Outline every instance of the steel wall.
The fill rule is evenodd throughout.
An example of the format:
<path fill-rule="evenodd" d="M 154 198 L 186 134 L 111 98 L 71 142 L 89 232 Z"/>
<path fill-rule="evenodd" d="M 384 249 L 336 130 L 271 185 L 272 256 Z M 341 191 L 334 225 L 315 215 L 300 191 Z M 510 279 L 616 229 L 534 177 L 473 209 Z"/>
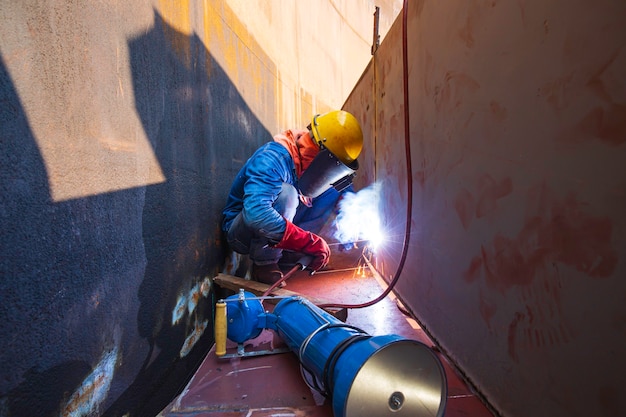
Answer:
<path fill-rule="evenodd" d="M 272 2 L 224 1 L 45 1 L 0 1 L 0 231 L 0 416 L 156 415 L 184 385 L 212 343 L 211 278 L 225 266 L 219 216 L 232 179 L 252 151 L 280 129 L 305 126 L 313 112 L 340 106 L 369 61 L 373 5 L 366 1 Z M 395 16 L 386 13 L 387 28 Z"/>
<path fill-rule="evenodd" d="M 607 0 L 598 1 L 530 0 L 509 2 L 495 1 L 408 2 L 408 65 L 410 137 L 413 199 L 412 224 L 407 260 L 397 287 L 400 297 L 494 407 L 506 416 L 613 416 L 626 414 L 624 347 L 626 343 L 626 168 L 626 25 L 626 2 Z M 398 18 L 369 68 L 346 103 L 346 108 L 360 115 L 370 136 L 362 164 L 371 171 L 360 183 L 361 187 L 378 180 L 383 186 L 383 214 L 391 239 L 379 256 L 384 276 L 393 277 L 400 258 L 407 202 L 402 69 L 402 20 Z"/>

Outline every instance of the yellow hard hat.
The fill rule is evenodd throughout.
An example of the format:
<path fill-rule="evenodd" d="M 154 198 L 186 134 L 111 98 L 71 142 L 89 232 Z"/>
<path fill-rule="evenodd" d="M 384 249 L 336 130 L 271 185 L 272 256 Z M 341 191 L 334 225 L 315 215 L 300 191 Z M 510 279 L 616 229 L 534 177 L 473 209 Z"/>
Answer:
<path fill-rule="evenodd" d="M 316 115 L 312 119 L 311 127 L 316 143 L 322 148 L 326 148 L 343 163 L 347 165 L 357 159 L 363 147 L 363 134 L 359 123 L 355 117 L 350 113 L 342 110 L 338 110 Z"/>

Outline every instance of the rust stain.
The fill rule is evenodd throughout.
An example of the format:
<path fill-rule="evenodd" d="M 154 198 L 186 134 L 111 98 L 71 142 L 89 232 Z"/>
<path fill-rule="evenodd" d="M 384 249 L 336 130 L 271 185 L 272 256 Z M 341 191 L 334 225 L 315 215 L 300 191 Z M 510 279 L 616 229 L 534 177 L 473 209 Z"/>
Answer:
<path fill-rule="evenodd" d="M 186 356 L 190 352 L 194 345 L 198 342 L 200 338 L 203 334 L 208 324 L 208 319 L 202 322 L 196 321 L 194 329 L 190 335 L 186 339 L 180 351 L 180 357 L 182 358 Z"/>
<path fill-rule="evenodd" d="M 109 390 L 116 364 L 117 358 L 117 348 L 104 355 L 102 359 L 90 375 L 88 375 L 81 385 L 74 393 L 63 408 L 61 412 L 61 417 L 76 417 L 88 415 L 92 415 L 97 412 L 101 403 L 106 397 Z"/>
<path fill-rule="evenodd" d="M 458 31 L 458 35 L 464 43 L 466 47 L 471 49 L 474 45 L 475 41 L 473 35 L 473 24 L 472 19 L 469 15 L 465 22 L 465 26 Z"/>
<path fill-rule="evenodd" d="M 475 201 L 473 195 L 466 189 L 464 188 L 460 190 L 455 199 L 454 205 L 458 216 L 465 230 L 467 230 L 474 216 L 475 206 Z"/>
<path fill-rule="evenodd" d="M 471 94 L 480 89 L 480 83 L 470 76 L 466 74 L 454 71 L 447 71 L 444 77 L 442 85 L 438 85 L 434 87 L 434 98 L 436 109 L 439 111 L 443 111 L 451 109 L 455 109 L 460 107 L 463 99 L 468 93 Z"/>
<path fill-rule="evenodd" d="M 529 190 L 524 225 L 517 236 L 512 237 L 496 234 L 490 244 L 482 245 L 479 254 L 473 257 L 463 275 L 464 281 L 470 283 L 483 279 L 487 287 L 504 296 L 519 296 L 525 306 L 523 310 L 515 312 L 508 327 L 509 354 L 513 360 L 518 361 L 520 349 L 539 348 L 571 342 L 574 332 L 570 325 L 562 319 L 561 294 L 563 283 L 558 266 L 565 265 L 584 273 L 589 279 L 600 279 L 612 276 L 618 264 L 618 252 L 612 247 L 613 231 L 612 221 L 608 217 L 591 215 L 585 211 L 587 203 L 580 201 L 573 192 L 559 199 L 543 182 Z M 479 312 L 488 326 L 495 311 L 481 294 Z M 505 294 L 515 286 L 516 291 L 509 295 Z"/>
<path fill-rule="evenodd" d="M 100 302 L 100 297 L 99 293 L 95 293 L 90 297 L 90 301 L 93 308 L 95 309 L 99 306 Z"/>
<path fill-rule="evenodd" d="M 478 180 L 476 188 L 477 188 L 476 197 L 466 188 L 462 188 L 457 194 L 454 204 L 456 212 L 465 230 L 468 229 L 474 217 L 481 218 L 489 215 L 495 212 L 498 208 L 497 201 L 511 194 L 513 190 L 513 184 L 511 178 L 505 178 L 498 182 L 489 174 L 482 174 Z"/>
<path fill-rule="evenodd" d="M 562 200 L 548 198 L 546 193 L 531 189 L 529 193 L 529 207 L 542 210 L 532 213 L 528 213 L 522 229 L 518 235 L 512 238 L 499 234 L 495 235 L 491 244 L 481 246 L 480 263 L 476 256 L 471 262 L 465 274 L 467 282 L 475 280 L 477 265 L 481 263 L 487 284 L 503 293 L 514 285 L 528 285 L 537 272 L 553 262 L 557 262 L 571 266 L 593 278 L 605 278 L 611 276 L 617 265 L 618 257 L 616 250 L 611 246 L 612 234 L 612 221 L 607 217 L 592 216 L 583 211 L 585 204 L 579 201 L 572 192 Z M 487 176 L 490 192 L 486 196 L 490 198 L 496 198 L 509 194 L 511 187 L 508 181 L 503 181 L 495 187 Z M 493 203 L 481 203 L 485 207 L 479 210 L 480 202 L 477 207 L 476 216 L 490 209 Z M 535 199 L 544 200 L 549 199 L 549 206 L 544 210 L 545 202 L 531 201 Z M 462 201 L 469 201 L 465 198 L 457 198 L 457 206 L 463 207 Z M 456 211 L 466 218 L 467 216 L 458 207 Z"/>
<path fill-rule="evenodd" d="M 235 275 L 240 266 L 245 263 L 244 262 L 243 256 L 231 250 L 230 251 L 225 260 L 225 264 L 222 272 L 229 275 Z"/>
<path fill-rule="evenodd" d="M 498 234 L 493 240 L 491 247 L 481 246 L 482 263 L 486 282 L 488 286 L 503 292 L 514 286 L 523 286 L 528 285 L 532 282 L 539 257 L 535 253 L 531 253 L 527 258 L 525 251 L 517 241 Z"/>
<path fill-rule="evenodd" d="M 579 202 L 574 194 L 570 194 L 562 201 L 555 202 L 552 208 L 552 221 L 543 228 L 538 236 L 541 245 L 554 248 L 554 260 L 570 265 L 594 278 L 606 278 L 612 274 L 617 264 L 617 252 L 611 247 L 612 229 L 612 221 L 607 217 L 597 217 L 591 216 L 582 211 L 584 204 Z"/>
<path fill-rule="evenodd" d="M 479 218 L 483 217 L 493 212 L 497 209 L 497 200 L 507 196 L 513 191 L 512 179 L 506 178 L 497 183 L 489 174 L 483 174 L 479 180 L 479 196 L 478 203 L 476 207 L 476 217 Z"/>
<path fill-rule="evenodd" d="M 626 105 L 620 104 L 612 104 L 605 108 L 600 106 L 593 109 L 586 114 L 576 127 L 581 133 L 587 137 L 596 138 L 611 146 L 619 146 L 626 142 Z"/>
<path fill-rule="evenodd" d="M 180 294 L 172 313 L 172 325 L 177 325 L 186 314 L 192 314 L 202 298 L 203 297 L 208 297 L 210 290 L 212 286 L 210 278 L 205 278 L 200 282 L 196 282 L 191 289 L 186 293 Z"/>
<path fill-rule="evenodd" d="M 538 92 L 540 97 L 545 97 L 546 101 L 554 110 L 558 112 L 568 106 L 572 98 L 573 94 L 571 91 L 572 87 L 573 73 L 570 73 L 549 82 L 540 87 Z"/>
<path fill-rule="evenodd" d="M 586 86 L 591 89 L 594 93 L 604 101 L 608 103 L 613 103 L 611 92 L 611 90 L 603 79 L 604 77 L 611 78 L 610 73 L 610 69 L 616 62 L 623 49 L 620 47 L 614 51 L 606 60 L 607 61 L 601 64 L 596 72 L 592 74 Z M 619 68 L 615 73 L 620 74 Z"/>
<path fill-rule="evenodd" d="M 481 275 L 482 270 L 483 260 L 482 256 L 475 256 L 471 261 L 469 266 L 463 275 L 465 282 L 471 283 L 477 280 Z"/>
<path fill-rule="evenodd" d="M 521 292 L 521 301 L 526 304 L 524 310 L 516 312 L 510 324 L 508 333 L 509 353 L 513 360 L 518 361 L 518 350 L 526 351 L 531 349 L 548 347 L 570 343 L 574 335 L 574 331 L 568 323 L 563 319 L 560 294 L 561 278 L 557 267 L 553 264 L 553 268 L 544 270 L 537 282 Z"/>
<path fill-rule="evenodd" d="M 507 109 L 503 105 L 496 101 L 491 101 L 490 104 L 490 109 L 494 117 L 497 121 L 502 122 L 506 120 L 507 119 L 508 113 Z"/>
<path fill-rule="evenodd" d="M 65 407 L 62 413 L 63 416 L 70 416 L 77 412 L 79 408 L 83 407 L 84 403 L 88 402 L 93 395 L 96 390 L 101 386 L 105 380 L 105 375 L 98 375 L 94 381 L 83 389 L 74 394 L 68 403 Z"/>
<path fill-rule="evenodd" d="M 513 286 L 530 284 L 537 273 L 553 262 L 557 262 L 571 266 L 593 278 L 605 278 L 610 276 L 616 268 L 618 258 L 617 253 L 611 245 L 612 231 L 612 223 L 609 218 L 591 216 L 583 211 L 584 204 L 578 201 L 575 195 L 570 194 L 563 201 L 553 200 L 549 213 L 538 213 L 527 218 L 520 233 L 513 238 L 497 234 L 490 245 L 481 247 L 481 253 L 485 279 L 489 286 L 503 293 Z"/>
<path fill-rule="evenodd" d="M 425 184 L 427 176 L 427 172 L 425 170 L 421 170 L 414 173 L 413 177 L 420 185 L 423 188 Z"/>
<path fill-rule="evenodd" d="M 586 111 L 578 121 L 557 136 L 558 140 L 570 142 L 580 142 L 586 140 L 599 140 L 608 146 L 619 146 L 626 143 L 626 105 L 619 95 L 622 90 L 619 79 L 624 70 L 622 62 L 624 59 L 619 60 L 624 49 L 620 47 L 613 51 L 591 76 L 585 86 L 599 99 L 600 103 Z M 549 95 L 548 102 L 552 103 Z M 567 101 L 563 105 L 568 105 Z"/>
<path fill-rule="evenodd" d="M 191 314 L 197 305 L 201 298 L 202 294 L 200 288 L 200 284 L 196 284 L 189 295 L 188 309 L 190 314 Z"/>

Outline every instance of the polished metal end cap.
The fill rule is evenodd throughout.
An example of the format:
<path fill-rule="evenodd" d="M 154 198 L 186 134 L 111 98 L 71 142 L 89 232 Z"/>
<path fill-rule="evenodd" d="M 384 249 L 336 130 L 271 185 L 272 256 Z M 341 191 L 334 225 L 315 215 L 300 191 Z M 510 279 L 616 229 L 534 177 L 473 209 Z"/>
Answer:
<path fill-rule="evenodd" d="M 419 342 L 411 340 L 402 340 L 383 347 L 370 356 L 358 372 L 349 390 L 345 405 L 345 417 L 401 416 L 422 417 L 441 417 L 444 413 L 447 395 L 447 384 L 444 369 L 437 355 L 427 346 Z"/>

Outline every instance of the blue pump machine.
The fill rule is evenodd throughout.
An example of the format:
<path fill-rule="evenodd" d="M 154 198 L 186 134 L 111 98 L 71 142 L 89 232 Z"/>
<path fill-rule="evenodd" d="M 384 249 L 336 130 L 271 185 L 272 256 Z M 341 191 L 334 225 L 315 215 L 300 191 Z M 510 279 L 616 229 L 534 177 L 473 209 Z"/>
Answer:
<path fill-rule="evenodd" d="M 357 328 L 342 322 L 304 298 L 296 296 L 286 297 L 275 306 L 272 313 L 264 311 L 261 301 L 264 297 L 258 297 L 242 290 L 237 294 L 216 303 L 216 320 L 215 324 L 216 352 L 218 357 L 226 357 L 226 338 L 243 346 L 243 342 L 258 337 L 264 328 L 273 330 L 284 340 L 289 349 L 297 355 L 302 367 L 310 375 L 309 386 L 332 399 L 334 417 L 365 417 L 382 416 L 441 417 L 444 413 L 447 395 L 447 384 L 444 369 L 439 359 L 432 350 L 422 343 L 396 335 L 372 336 Z"/>

